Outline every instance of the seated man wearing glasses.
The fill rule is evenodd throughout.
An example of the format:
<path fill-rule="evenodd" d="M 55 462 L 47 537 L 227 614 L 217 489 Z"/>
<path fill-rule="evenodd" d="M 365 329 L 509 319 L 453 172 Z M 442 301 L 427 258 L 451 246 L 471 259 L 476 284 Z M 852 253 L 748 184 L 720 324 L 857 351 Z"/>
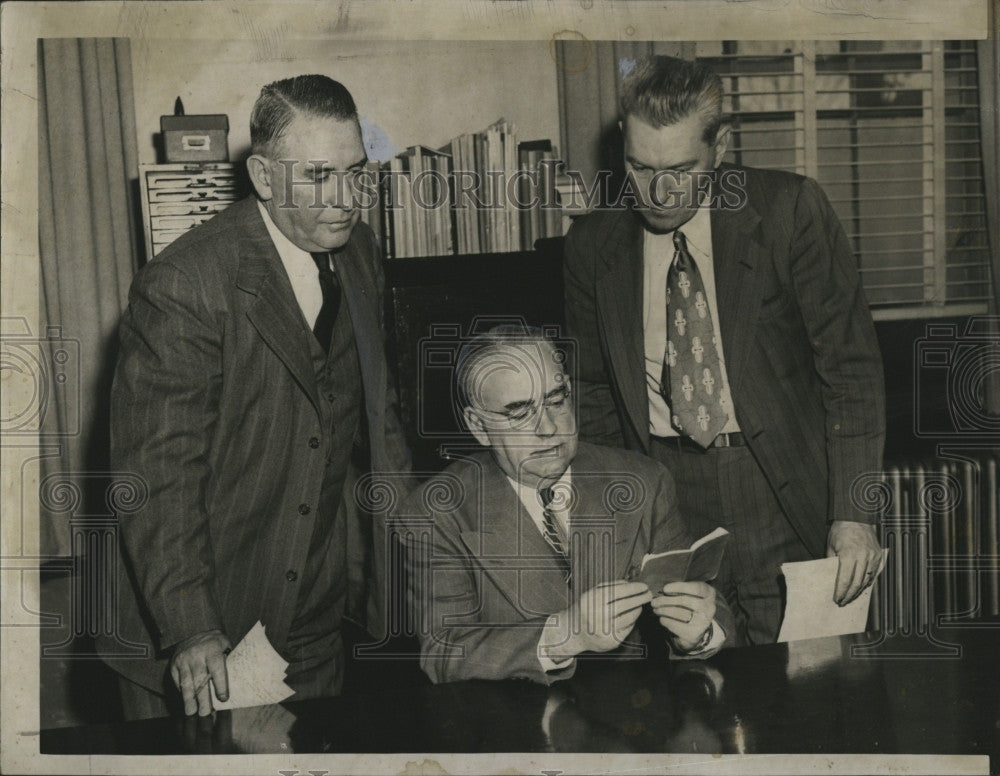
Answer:
<path fill-rule="evenodd" d="M 629 637 L 645 604 L 650 603 L 673 655 L 706 658 L 732 642 L 735 630 L 729 608 L 711 585 L 703 582 L 674 582 L 654 591 L 636 579 L 644 554 L 689 547 L 692 542 L 677 511 L 674 487 L 669 471 L 651 459 L 626 451 L 578 442 L 570 381 L 563 368 L 565 354 L 551 341 L 523 327 L 498 327 L 465 344 L 458 355 L 457 377 L 463 417 L 471 434 L 488 450 L 458 461 L 419 488 L 396 513 L 403 523 L 411 600 L 417 616 L 422 668 L 434 682 L 521 677 L 548 684 L 573 674 L 578 654 L 611 652 L 641 656 L 644 647 Z"/>

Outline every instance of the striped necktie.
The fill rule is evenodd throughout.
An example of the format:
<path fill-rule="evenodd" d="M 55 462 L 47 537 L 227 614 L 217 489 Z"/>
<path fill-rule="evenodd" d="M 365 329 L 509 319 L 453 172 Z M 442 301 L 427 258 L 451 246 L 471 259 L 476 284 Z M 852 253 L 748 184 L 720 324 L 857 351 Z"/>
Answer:
<path fill-rule="evenodd" d="M 563 571 L 567 585 L 571 579 L 571 567 L 565 540 L 559 523 L 552 506 L 554 495 L 552 488 L 546 487 L 539 490 L 543 506 L 543 536 L 558 559 L 560 568 Z"/>

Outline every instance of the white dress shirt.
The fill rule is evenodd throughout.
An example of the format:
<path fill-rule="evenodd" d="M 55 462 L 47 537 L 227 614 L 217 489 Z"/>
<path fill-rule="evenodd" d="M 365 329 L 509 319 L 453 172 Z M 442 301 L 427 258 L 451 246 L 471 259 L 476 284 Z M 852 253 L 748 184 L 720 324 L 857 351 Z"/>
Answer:
<path fill-rule="evenodd" d="M 508 481 L 518 494 L 519 499 L 527 512 L 544 538 L 545 534 L 544 519 L 544 508 L 538 488 L 534 486 L 527 486 L 513 479 L 508 477 Z M 560 507 L 566 500 L 558 496 L 562 493 L 569 493 L 571 486 L 571 467 L 568 467 L 561 477 L 550 486 L 556 494 L 550 507 L 561 530 L 563 536 L 569 537 L 569 511 Z"/>
<path fill-rule="evenodd" d="M 644 229 L 643 258 L 643 300 L 644 356 L 651 434 L 659 437 L 678 436 L 679 432 L 672 426 L 670 409 L 660 393 L 660 384 L 667 339 L 666 285 L 668 272 L 674 257 L 673 233 L 656 234 Z M 680 228 L 686 240 L 689 251 L 698 269 L 705 286 L 707 300 L 717 338 L 721 380 L 720 402 L 730 418 L 720 432 L 729 433 L 739 431 L 732 405 L 719 321 L 712 251 L 710 197 L 706 199 L 693 217 Z"/>
<path fill-rule="evenodd" d="M 281 260 L 292 287 L 293 292 L 309 329 L 313 328 L 322 306 L 323 301 L 317 266 L 310 253 L 300 248 L 290 241 L 278 228 L 262 203 L 258 200 L 258 205 L 266 227 Z"/>

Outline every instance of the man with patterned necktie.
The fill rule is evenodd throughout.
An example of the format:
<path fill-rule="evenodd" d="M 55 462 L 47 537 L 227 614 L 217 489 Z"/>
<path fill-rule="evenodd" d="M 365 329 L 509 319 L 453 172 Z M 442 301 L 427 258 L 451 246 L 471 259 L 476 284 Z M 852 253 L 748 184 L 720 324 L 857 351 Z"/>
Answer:
<path fill-rule="evenodd" d="M 851 247 L 822 191 L 813 180 L 792 174 L 721 164 L 731 133 L 722 122 L 722 81 L 701 64 L 658 55 L 639 63 L 623 82 L 621 103 L 626 169 L 638 201 L 632 206 L 596 211 L 575 221 L 567 236 L 564 267 L 567 334 L 578 340 L 581 437 L 639 451 L 665 464 L 676 477 L 681 511 L 695 535 L 720 523 L 732 533 L 728 591 L 735 594 L 751 644 L 775 641 L 782 617 L 780 563 L 830 555 L 840 558 L 834 600 L 845 605 L 873 582 L 882 562 L 874 518 L 851 500 L 852 485 L 860 475 L 880 470 L 885 421 L 881 358 Z"/>
<path fill-rule="evenodd" d="M 354 466 L 386 473 L 408 471 L 409 460 L 386 367 L 381 322 L 383 276 L 374 236 L 359 220 L 352 189 L 353 176 L 367 162 L 356 107 L 346 87 L 324 75 L 303 75 L 266 85 L 254 105 L 250 129 L 252 153 L 246 164 L 255 193 L 178 239 L 137 274 L 121 329 L 121 346 L 112 395 L 112 456 L 115 470 L 139 474 L 149 486 L 148 502 L 120 524 L 122 559 L 118 588 L 117 639 L 145 646 L 146 659 L 115 659 L 114 642 L 105 646 L 105 658 L 121 675 L 121 695 L 128 718 L 160 716 L 174 710 L 207 715 L 213 710 L 209 679 L 222 701 L 227 695 L 226 653 L 260 620 L 273 647 L 290 663 L 286 680 L 300 698 L 337 694 L 343 682 L 346 661 L 341 618 L 368 610 L 368 629 L 381 636 L 385 585 L 384 518 L 363 516 L 352 505 Z"/>
<path fill-rule="evenodd" d="M 734 624 L 727 604 L 706 581 L 674 582 L 652 591 L 637 578 L 644 554 L 687 548 L 692 541 L 678 512 L 672 478 L 660 464 L 630 452 L 578 442 L 572 385 L 564 369 L 565 352 L 536 331 L 502 325 L 464 344 L 457 358 L 457 379 L 463 417 L 474 438 L 488 450 L 458 461 L 423 485 L 398 509 L 397 520 L 412 521 L 406 548 L 412 601 L 417 614 L 422 667 L 434 682 L 521 677 L 547 684 L 574 674 L 577 656 L 586 653 L 643 654 L 643 647 L 628 638 L 646 602 L 658 620 L 644 646 L 666 652 L 665 640 L 675 657 L 705 658 L 733 642 Z"/>

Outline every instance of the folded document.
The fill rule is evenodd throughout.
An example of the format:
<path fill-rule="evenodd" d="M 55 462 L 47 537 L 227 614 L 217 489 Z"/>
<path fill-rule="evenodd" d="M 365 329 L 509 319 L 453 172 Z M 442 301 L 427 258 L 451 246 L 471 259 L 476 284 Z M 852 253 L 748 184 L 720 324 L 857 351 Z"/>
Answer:
<path fill-rule="evenodd" d="M 783 620 L 777 641 L 783 642 L 862 632 L 866 626 L 873 587 L 869 586 L 852 602 L 842 607 L 835 604 L 834 595 L 839 564 L 837 556 L 815 560 L 782 564 L 781 568 L 785 578 L 787 591 L 787 601 Z M 883 549 L 883 563 L 887 551 Z"/>
<path fill-rule="evenodd" d="M 212 702 L 215 709 L 235 709 L 279 703 L 295 693 L 283 680 L 288 663 L 276 651 L 265 634 L 265 627 L 258 621 L 226 658 L 229 690 L 229 698 L 226 702 L 218 700 L 213 683 L 212 688 Z"/>

